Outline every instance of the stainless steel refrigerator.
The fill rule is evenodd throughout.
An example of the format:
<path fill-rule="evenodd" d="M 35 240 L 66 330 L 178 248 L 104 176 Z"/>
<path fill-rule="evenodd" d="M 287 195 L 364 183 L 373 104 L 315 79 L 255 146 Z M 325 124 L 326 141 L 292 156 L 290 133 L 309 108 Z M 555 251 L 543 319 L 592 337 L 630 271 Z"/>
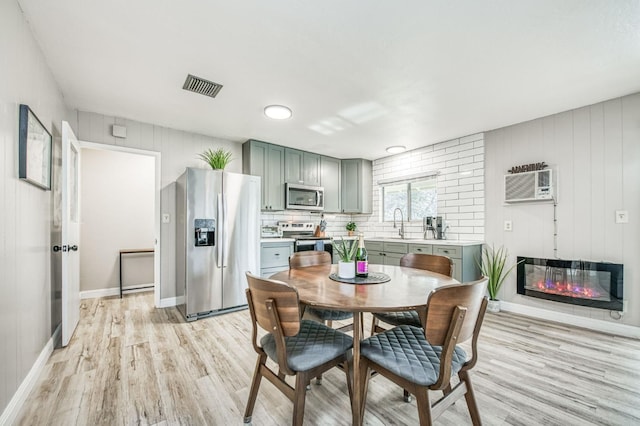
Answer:
<path fill-rule="evenodd" d="M 260 177 L 205 169 L 188 168 L 176 181 L 176 291 L 179 309 L 188 321 L 215 314 L 244 308 L 247 303 L 244 290 L 247 286 L 245 272 L 249 271 L 256 275 L 260 274 L 260 216 L 261 186 Z"/>

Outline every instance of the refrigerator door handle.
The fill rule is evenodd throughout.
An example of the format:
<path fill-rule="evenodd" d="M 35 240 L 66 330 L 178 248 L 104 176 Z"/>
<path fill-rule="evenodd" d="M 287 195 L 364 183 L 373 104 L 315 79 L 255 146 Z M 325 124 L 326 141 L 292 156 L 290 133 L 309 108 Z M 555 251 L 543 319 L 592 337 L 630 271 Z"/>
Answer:
<path fill-rule="evenodd" d="M 222 225 L 224 233 L 223 238 L 223 242 L 224 240 L 225 244 L 228 238 L 226 235 L 227 229 L 226 217 L 227 219 L 227 210 L 226 195 L 221 195 L 222 205 L 222 214 L 223 212 L 222 221 Z M 222 268 L 226 268 L 228 264 L 228 260 L 227 258 L 229 250 L 223 248 L 222 255 L 223 255 L 222 260 Z"/>
<path fill-rule="evenodd" d="M 223 264 L 222 253 L 223 253 L 222 244 L 224 237 L 223 233 L 225 229 L 224 226 L 224 220 L 222 204 L 222 194 L 218 192 L 217 197 L 217 228 L 217 237 L 216 260 L 216 267 L 220 268 Z"/>

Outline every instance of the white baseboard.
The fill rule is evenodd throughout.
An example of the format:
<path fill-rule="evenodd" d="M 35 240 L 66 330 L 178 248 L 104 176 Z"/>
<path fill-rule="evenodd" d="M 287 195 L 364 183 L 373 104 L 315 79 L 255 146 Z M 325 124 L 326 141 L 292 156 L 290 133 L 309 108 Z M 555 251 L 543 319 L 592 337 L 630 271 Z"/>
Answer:
<path fill-rule="evenodd" d="M 120 294 L 119 287 L 117 288 L 108 288 L 95 290 L 81 291 L 80 294 L 80 298 L 83 299 L 99 298 L 104 297 L 117 296 Z M 131 286 L 123 287 L 123 291 L 127 291 L 127 295 L 128 294 L 139 292 L 152 291 L 154 290 L 152 282 L 148 284 L 139 284 Z M 143 287 L 146 286 L 150 286 L 150 288 L 146 288 L 138 289 L 138 287 Z"/>
<path fill-rule="evenodd" d="M 184 296 L 181 296 L 177 297 L 173 297 L 160 299 L 160 304 L 156 307 L 160 308 L 164 308 L 177 306 L 184 303 Z"/>
<path fill-rule="evenodd" d="M 574 326 L 610 334 L 639 339 L 640 337 L 640 327 L 633 326 L 584 317 L 518 304 L 509 302 L 501 301 L 501 310 L 531 317 Z"/>
<path fill-rule="evenodd" d="M 0 417 L 0 425 L 10 425 L 14 423 L 28 396 L 35 386 L 48 360 L 60 338 L 61 326 L 59 325 L 56 329 L 51 337 L 42 350 L 40 354 L 27 375 L 20 385 Z"/>
<path fill-rule="evenodd" d="M 80 292 L 80 298 L 85 299 L 119 296 L 119 288 L 105 288 L 107 289 L 89 290 Z M 184 296 L 180 296 L 178 297 L 172 297 L 160 299 L 160 302 L 157 308 L 164 308 L 177 306 L 184 303 Z M 128 290 L 126 294 L 136 293 L 134 292 L 154 291 L 153 283 L 149 284 L 140 284 L 133 286 L 123 287 L 123 290 Z M 147 285 L 152 287 L 148 288 L 132 290 L 130 289 Z"/>

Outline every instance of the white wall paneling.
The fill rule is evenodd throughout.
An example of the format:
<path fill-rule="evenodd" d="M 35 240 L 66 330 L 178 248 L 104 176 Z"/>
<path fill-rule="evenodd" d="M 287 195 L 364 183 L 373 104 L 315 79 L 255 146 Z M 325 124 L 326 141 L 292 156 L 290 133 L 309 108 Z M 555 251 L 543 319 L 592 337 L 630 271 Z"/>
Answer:
<path fill-rule="evenodd" d="M 507 246 L 513 263 L 517 255 L 545 258 L 553 258 L 553 203 L 504 204 L 503 175 L 514 165 L 545 161 L 555 171 L 557 195 L 558 253 L 559 258 L 620 263 L 624 265 L 624 297 L 628 307 L 622 319 L 614 320 L 608 311 L 530 298 L 516 293 L 516 273 L 507 278 L 500 297 L 512 306 L 517 305 L 640 327 L 640 286 L 637 260 L 640 255 L 640 228 L 639 223 L 640 195 L 640 93 L 624 97 L 485 133 L 486 167 L 486 243 Z M 626 224 L 615 224 L 615 210 L 629 210 L 630 221 Z M 503 220 L 513 221 L 513 232 L 503 231 Z"/>
<path fill-rule="evenodd" d="M 0 6 L 0 55 L 4 64 L 0 67 L 0 205 L 0 337 L 0 424 L 9 424 L 20 404 L 18 390 L 22 396 L 28 392 L 31 381 L 25 379 L 37 368 L 36 363 L 60 322 L 60 299 L 55 260 L 57 255 L 50 250 L 53 243 L 58 243 L 59 234 L 56 226 L 53 201 L 59 188 L 60 134 L 61 120 L 76 123 L 64 104 L 63 97 L 25 20 L 16 1 L 1 1 Z M 52 191 L 45 191 L 17 178 L 19 104 L 28 104 L 53 137 L 54 149 Z"/>

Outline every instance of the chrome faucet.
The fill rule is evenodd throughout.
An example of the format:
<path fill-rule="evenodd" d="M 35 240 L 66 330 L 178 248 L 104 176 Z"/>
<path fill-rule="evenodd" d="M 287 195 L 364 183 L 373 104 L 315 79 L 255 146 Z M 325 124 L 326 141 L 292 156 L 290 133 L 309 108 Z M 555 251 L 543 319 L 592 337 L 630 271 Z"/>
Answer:
<path fill-rule="evenodd" d="M 400 228 L 398 232 L 401 239 L 405 239 L 404 232 L 404 223 L 402 210 L 400 208 L 396 208 L 394 211 L 393 216 L 394 223 L 393 224 L 394 229 L 397 228 L 396 221 L 396 211 L 400 212 L 400 216 L 401 223 Z"/>

